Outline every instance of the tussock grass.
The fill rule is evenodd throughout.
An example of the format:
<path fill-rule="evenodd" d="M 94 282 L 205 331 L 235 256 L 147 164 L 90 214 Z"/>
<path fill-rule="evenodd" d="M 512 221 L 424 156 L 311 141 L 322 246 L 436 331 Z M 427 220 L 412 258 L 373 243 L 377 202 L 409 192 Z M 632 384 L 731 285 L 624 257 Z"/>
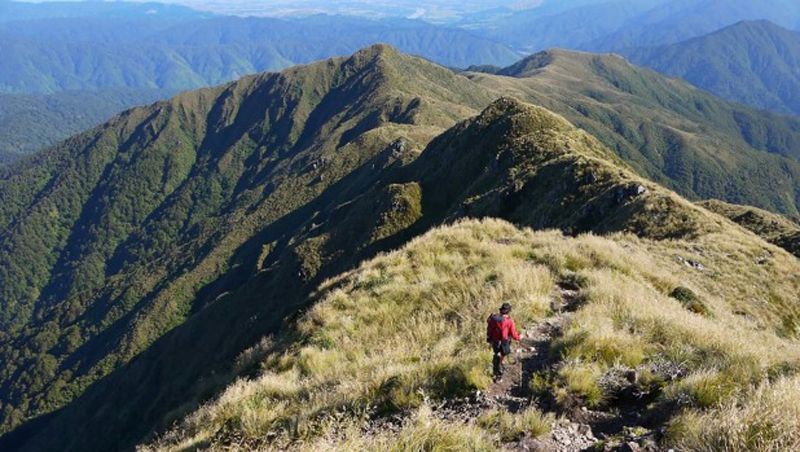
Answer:
<path fill-rule="evenodd" d="M 507 411 L 496 409 L 479 416 L 477 424 L 489 432 L 493 432 L 497 434 L 503 442 L 512 442 L 517 441 L 526 435 L 537 437 L 550 432 L 555 416 L 542 414 L 538 409 L 531 407 L 519 413 L 511 413 Z"/>
<path fill-rule="evenodd" d="M 796 220 L 753 207 L 731 204 L 717 200 L 710 200 L 699 203 L 704 207 L 727 218 L 745 228 L 753 232 L 769 242 L 783 248 L 796 256 L 800 258 L 800 225 Z"/>
<path fill-rule="evenodd" d="M 544 433 L 551 418 L 534 411 L 518 414 L 487 412 L 475 424 L 451 423 L 438 419 L 428 411 L 426 401 L 464 396 L 489 384 L 490 353 L 484 341 L 484 318 L 503 301 L 514 303 L 516 320 L 524 326 L 547 316 L 551 299 L 558 293 L 557 284 L 579 288 L 582 302 L 553 346 L 553 367 L 536 375 L 530 386 L 536 394 L 550 393 L 558 403 L 600 406 L 614 401 L 602 380 L 614 370 L 636 369 L 639 384 L 657 392 L 656 406 L 673 406 L 670 441 L 688 450 L 718 447 L 712 438 L 723 432 L 739 432 L 731 439 L 730 448 L 763 445 L 767 448 L 795 443 L 800 422 L 793 414 L 780 421 L 756 415 L 757 411 L 794 413 L 789 405 L 798 399 L 796 369 L 800 368 L 800 344 L 777 334 L 786 317 L 778 311 L 797 311 L 799 261 L 774 247 L 768 270 L 754 259 L 768 244 L 739 228 L 685 240 L 644 240 L 629 235 L 564 237 L 561 233 L 520 230 L 500 220 L 465 221 L 433 230 L 398 251 L 375 258 L 359 268 L 322 284 L 314 295 L 313 307 L 272 342 L 264 342 L 243 357 L 262 356 L 260 376 L 241 380 L 175 428 L 172 433 L 151 447 L 173 451 L 189 446 L 220 448 L 403 450 L 479 450 L 496 447 L 521 435 Z M 363 425 L 395 412 L 409 415 L 399 431 L 368 434 Z M 693 313 L 674 293 L 679 286 L 691 292 L 713 315 Z M 685 264 L 686 260 L 703 261 L 703 271 Z M 664 368 L 677 370 L 676 376 L 664 374 Z"/>
<path fill-rule="evenodd" d="M 723 450 L 735 452 L 742 451 L 777 451 L 800 450 L 800 389 L 800 377 L 784 378 L 772 383 L 766 383 L 708 412 L 692 411 L 680 417 L 670 425 L 669 434 L 675 446 L 684 450 L 711 451 Z"/>
<path fill-rule="evenodd" d="M 324 283 L 315 295 L 317 302 L 264 357 L 260 377 L 235 383 L 217 400 L 195 413 L 182 427 L 184 436 L 191 436 L 217 444 L 260 444 L 268 437 L 272 448 L 306 443 L 323 434 L 330 417 L 342 412 L 353 418 L 414 410 L 424 405 L 425 399 L 444 399 L 468 395 L 491 384 L 491 353 L 485 343 L 484 319 L 506 300 L 515 306 L 514 316 L 521 325 L 538 320 L 546 314 L 555 284 L 549 268 L 516 256 L 528 245 L 517 229 L 501 221 L 484 221 L 481 228 L 462 226 L 435 230 L 397 252 L 380 256 L 353 272 Z M 506 243 L 507 236 L 517 240 Z"/>
<path fill-rule="evenodd" d="M 441 452 L 491 452 L 497 450 L 494 440 L 486 431 L 478 427 L 440 420 L 433 415 L 428 405 L 422 405 L 402 426 L 398 433 L 380 433 L 376 435 L 364 435 L 357 426 L 351 425 L 346 428 L 328 432 L 311 442 L 298 445 L 298 450 L 311 452 L 324 451 L 339 451 L 412 452 L 422 451 Z"/>

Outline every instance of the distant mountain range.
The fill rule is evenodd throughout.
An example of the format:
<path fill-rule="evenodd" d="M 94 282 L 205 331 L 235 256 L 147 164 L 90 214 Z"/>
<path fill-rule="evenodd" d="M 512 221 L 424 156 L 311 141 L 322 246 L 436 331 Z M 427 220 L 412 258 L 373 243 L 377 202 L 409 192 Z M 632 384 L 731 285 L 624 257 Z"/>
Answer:
<path fill-rule="evenodd" d="M 601 2 L 591 0 L 568 2 L 547 2 L 530 9 L 496 8 L 482 12 L 475 10 L 444 27 L 417 20 L 390 18 L 375 20 L 362 17 L 320 15 L 282 19 L 221 16 L 173 5 L 112 2 L 93 9 L 86 4 L 0 2 L 0 39 L 4 44 L 4 63 L 0 68 L 0 93 L 48 95 L 62 91 L 135 90 L 175 92 L 223 83 L 251 73 L 274 70 L 338 55 L 344 55 L 378 41 L 449 67 L 462 68 L 475 65 L 504 67 L 519 59 L 521 53 L 552 47 L 620 52 L 636 62 L 669 75 L 681 77 L 724 98 L 783 113 L 798 113 L 795 62 L 796 37 L 793 32 L 762 22 L 731 25 L 743 19 L 768 19 L 790 28 L 800 25 L 800 6 L 786 0 L 767 0 L 763 2 L 690 0 L 666 2 L 662 0 Z M 64 138 L 76 128 L 56 124 L 51 132 L 19 138 L 9 129 L 0 160 L 6 161 Z M 31 102 L 30 108 L 44 108 L 33 116 L 55 118 L 73 116 L 69 110 L 59 111 L 60 103 Z M 150 102 L 151 97 L 131 98 L 124 105 L 113 101 L 101 108 L 95 102 L 90 110 L 109 112 L 122 107 Z M 29 115 L 22 115 L 11 127 L 20 131 Z M 719 56 L 732 54 L 734 63 Z"/>
<path fill-rule="evenodd" d="M 0 38 L 4 44 L 4 63 L 0 71 L 0 92 L 27 94 L 47 94 L 64 90 L 132 89 L 190 89 L 222 83 L 248 74 L 279 69 L 328 57 L 348 54 L 371 43 L 384 42 L 447 66 L 462 67 L 480 63 L 505 65 L 517 60 L 519 55 L 505 46 L 457 29 L 440 27 L 419 21 L 403 20 L 373 21 L 359 18 L 315 16 L 302 19 L 285 20 L 262 18 L 223 17 L 164 24 L 139 19 L 79 18 L 25 22 L 24 27 L 11 23 L 0 27 Z"/>
<path fill-rule="evenodd" d="M 606 52 L 635 47 L 665 45 L 704 35 L 744 20 L 768 20 L 791 29 L 800 29 L 800 4 L 791 0 L 765 0 L 756 2 L 748 0 L 615 0 L 587 2 L 583 4 L 566 4 L 560 8 L 546 7 L 530 9 L 497 16 L 487 20 L 464 25 L 477 33 L 507 44 L 517 49 L 532 52 L 553 47 Z"/>
<path fill-rule="evenodd" d="M 627 50 L 622 52 L 634 63 L 650 67 L 662 73 L 684 79 L 723 98 L 778 112 L 800 114 L 800 33 L 788 30 L 767 21 L 755 21 L 740 23 L 701 37 L 671 45 Z"/>
<path fill-rule="evenodd" d="M 333 56 L 350 54 L 358 49 L 376 42 L 388 42 L 409 53 L 419 55 L 447 66 L 464 67 L 478 63 L 505 65 L 516 61 L 521 55 L 506 46 L 463 30 L 433 25 L 420 21 L 400 19 L 373 20 L 355 17 L 315 16 L 288 20 L 215 16 L 183 8 L 154 4 L 102 3 L 95 9 L 83 3 L 25 4 L 0 2 L 0 40 L 3 46 L 3 63 L 0 67 L 0 93 L 51 97 L 6 97 L 0 113 L 0 136 L 5 138 L 0 148 L 0 163 L 42 148 L 109 117 L 127 107 L 152 102 L 152 93 L 171 93 L 223 83 L 248 74 L 276 70 Z M 70 101 L 78 98 L 73 95 L 59 95 L 64 91 L 87 93 L 83 111 L 77 112 Z M 42 129 L 42 118 L 50 127 Z M 124 100 L 117 95 L 124 91 Z"/>

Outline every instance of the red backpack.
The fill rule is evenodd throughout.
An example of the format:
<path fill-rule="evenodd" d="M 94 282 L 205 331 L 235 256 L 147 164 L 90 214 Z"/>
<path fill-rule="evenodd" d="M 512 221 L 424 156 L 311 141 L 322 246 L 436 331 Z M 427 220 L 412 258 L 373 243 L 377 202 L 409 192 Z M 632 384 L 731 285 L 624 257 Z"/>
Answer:
<path fill-rule="evenodd" d="M 493 314 L 488 318 L 487 337 L 488 340 L 493 342 L 507 340 L 508 336 L 506 322 L 508 321 L 507 317 L 500 314 Z M 504 335 L 504 330 L 506 331 Z"/>
<path fill-rule="evenodd" d="M 491 342 L 502 341 L 506 341 L 512 339 L 519 341 L 520 337 L 513 320 L 510 316 L 501 314 L 492 314 L 487 321 L 487 341 Z"/>

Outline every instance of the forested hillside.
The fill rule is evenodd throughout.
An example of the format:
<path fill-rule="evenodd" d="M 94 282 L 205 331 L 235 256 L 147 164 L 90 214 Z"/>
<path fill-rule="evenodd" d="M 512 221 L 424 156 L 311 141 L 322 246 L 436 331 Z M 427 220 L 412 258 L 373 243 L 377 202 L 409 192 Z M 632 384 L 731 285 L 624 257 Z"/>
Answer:
<path fill-rule="evenodd" d="M 0 164 L 9 162 L 54 144 L 72 135 L 95 126 L 109 119 L 118 112 L 139 104 L 144 105 L 169 96 L 172 92 L 165 90 L 109 90 L 97 92 L 66 92 L 43 96 L 0 94 Z"/>
<path fill-rule="evenodd" d="M 0 288 L 3 362 L 10 363 L 2 369 L 4 427 L 16 425 L 27 415 L 48 412 L 71 400 L 92 382 L 130 360 L 164 334 L 235 286 L 247 273 L 232 271 L 225 281 L 219 278 L 231 268 L 233 255 L 258 260 L 257 267 L 270 265 L 269 250 L 315 214 L 309 203 L 330 189 L 337 193 L 365 177 L 371 181 L 370 164 L 386 165 L 419 147 L 434 134 L 492 100 L 448 70 L 382 47 L 373 47 L 346 59 L 331 60 L 282 72 L 249 77 L 231 85 L 184 94 L 172 100 L 129 111 L 106 125 L 75 137 L 21 165 L 13 166 L 0 178 L 0 195 L 5 201 L 0 208 Z M 320 251 L 311 240 L 291 278 L 313 278 L 321 264 Z M 270 317 L 256 330 L 244 332 L 243 340 L 277 320 Z M 250 241 L 265 234 L 273 239 L 256 245 Z M 235 353 L 234 341 L 224 354 Z"/>
<path fill-rule="evenodd" d="M 664 74 L 681 78 L 723 98 L 769 110 L 790 114 L 800 115 L 800 33 L 788 30 L 766 21 L 743 22 L 701 37 L 671 45 L 625 50 L 625 55 L 634 63 L 652 68 Z"/>
<path fill-rule="evenodd" d="M 505 46 L 473 35 L 463 30 L 441 27 L 418 21 L 395 19 L 380 21 L 358 18 L 313 16 L 308 18 L 286 20 L 266 18 L 221 17 L 188 21 L 145 21 L 137 19 L 85 18 L 15 22 L 0 26 L 0 38 L 4 43 L 4 63 L 0 69 L 0 91 L 10 93 L 45 94 L 66 90 L 87 90 L 133 88 L 152 88 L 178 90 L 204 87 L 230 81 L 248 74 L 279 69 L 324 58 L 350 54 L 361 48 L 376 42 L 387 42 L 408 53 L 419 55 L 447 66 L 464 67 L 474 64 L 510 64 L 520 56 Z"/>
<path fill-rule="evenodd" d="M 800 122 L 797 118 L 771 114 L 723 101 L 687 84 L 632 65 L 619 56 L 562 51 L 550 51 L 536 54 L 500 71 L 497 75 L 472 73 L 470 79 L 494 91 L 514 95 L 559 113 L 597 137 L 640 173 L 690 198 L 716 198 L 791 214 L 798 212 L 800 169 Z"/>

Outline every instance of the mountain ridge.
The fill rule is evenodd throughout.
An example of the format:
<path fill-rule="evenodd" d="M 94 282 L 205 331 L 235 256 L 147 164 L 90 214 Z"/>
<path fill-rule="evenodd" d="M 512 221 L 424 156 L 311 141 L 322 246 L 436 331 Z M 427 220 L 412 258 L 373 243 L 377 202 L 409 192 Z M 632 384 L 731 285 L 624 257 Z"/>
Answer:
<path fill-rule="evenodd" d="M 0 319 L 8 332 L 1 349 L 10 357 L 21 346 L 28 358 L 4 369 L 4 385 L 24 381 L 24 374 L 50 375 L 50 381 L 67 380 L 40 388 L 41 407 L 50 407 L 80 387 L 128 360 L 191 313 L 193 295 L 211 276 L 225 271 L 230 253 L 260 229 L 299 208 L 398 138 L 385 136 L 390 129 L 412 141 L 422 140 L 471 111 L 468 105 L 488 103 L 489 99 L 460 87 L 451 72 L 416 58 L 403 56 L 386 46 L 375 46 L 350 57 L 330 60 L 277 73 L 248 77 L 236 83 L 179 95 L 171 100 L 128 111 L 107 124 L 38 155 L 33 165 L 12 165 L 0 181 L 0 194 L 11 201 L 0 208 L 4 311 Z M 9 401 L 34 391 L 6 387 L 5 422 L 19 422 Z M 22 347 L 38 336 L 41 347 Z M 109 354 L 106 345 L 113 340 L 116 351 Z M 30 318 L 39 319 L 36 327 L 27 324 Z M 426 98 L 408 94 L 423 91 Z M 60 389 L 67 381 L 72 389 Z M 27 256 L 22 267 L 19 256 Z"/>
<path fill-rule="evenodd" d="M 480 259 L 493 254 L 487 250 L 523 244 L 515 253 L 551 267 L 566 266 L 563 284 L 580 288 L 592 284 L 576 276 L 583 266 L 572 260 L 589 253 L 591 261 L 609 259 L 611 244 L 599 249 L 588 242 L 608 239 L 579 232 L 594 231 L 622 241 L 627 257 L 641 246 L 667 248 L 657 254 L 679 273 L 694 272 L 699 264 L 673 258 L 687 247 L 722 246 L 713 253 L 742 252 L 741 246 L 761 250 L 765 243 L 731 223 L 607 161 L 613 155 L 597 141 L 551 112 L 502 97 L 474 118 L 466 120 L 434 140 L 407 170 L 421 169 L 422 212 L 447 212 L 443 226 L 423 222 L 421 231 L 429 231 L 388 256 L 383 255 L 320 285 L 309 313 L 288 324 L 281 335 L 250 350 L 263 371 L 235 382 L 216 400 L 199 408 L 165 437 L 145 444 L 145 450 L 172 450 L 183 447 L 286 448 L 333 448 L 378 450 L 403 439 L 394 437 L 398 430 L 359 428 L 363 423 L 380 425 L 382 415 L 413 416 L 413 409 L 426 403 L 414 397 L 415 391 L 424 391 L 433 404 L 485 390 L 490 393 L 497 390 L 481 379 L 484 366 L 477 351 L 486 346 L 480 333 L 461 338 L 456 355 L 424 354 L 442 367 L 426 368 L 418 350 L 438 349 L 420 344 L 422 333 L 409 338 L 397 324 L 417 320 L 407 309 L 424 310 L 426 319 L 448 314 L 450 298 L 460 301 L 464 318 L 447 323 L 440 333 L 472 331 L 483 310 L 492 308 L 480 295 L 497 302 L 505 296 L 512 298 L 522 318 L 536 317 L 527 309 L 546 310 L 550 286 L 533 296 L 505 290 L 508 274 L 522 275 L 506 268 L 510 260 L 494 261 L 488 267 L 471 260 L 460 261 L 449 252 Z M 552 254 L 537 255 L 542 244 L 531 246 L 509 224 L 495 218 L 512 218 L 515 224 L 531 224 L 539 228 L 558 228 L 576 236 L 582 247 L 569 251 L 563 263 Z M 339 407 L 358 407 L 363 403 L 383 407 L 360 419 L 357 431 L 339 430 L 331 437 L 325 435 L 324 414 Z M 486 295 L 442 290 L 441 269 L 432 285 L 429 266 L 449 268 L 479 291 L 490 278 Z M 363 338 L 344 331 L 365 316 L 372 320 L 367 324 L 380 327 L 380 337 Z M 403 294 L 394 311 L 385 313 L 384 297 L 399 268 L 404 272 L 394 289 Z M 609 366 L 638 360 L 619 350 L 604 352 Z M 799 262 L 781 250 L 769 247 L 775 259 L 795 269 Z M 300 385 L 309 397 L 296 399 L 293 389 L 282 391 L 284 379 Z M 472 448 L 470 439 L 443 435 L 439 440 Z M 557 232 L 539 238 L 540 243 L 560 243 L 565 237 Z M 561 350 L 570 350 L 582 335 L 565 337 Z M 468 406 L 480 427 L 486 409 Z M 357 350 L 372 343 L 376 351 L 363 358 Z M 452 221 L 463 215 L 484 220 L 461 223 Z M 294 427 L 285 427 L 284 416 L 299 418 Z M 590 339 L 586 352 L 590 357 L 599 344 Z M 389 436 L 376 445 L 360 439 Z M 669 290 L 674 283 L 648 277 Z M 487 439 L 486 448 L 497 447 L 497 439 Z M 415 429 L 413 422 L 401 424 L 400 430 Z M 445 390 L 436 385 L 440 378 L 448 382 Z M 436 300 L 432 307 L 423 303 L 427 296 Z M 452 191 L 448 187 L 469 187 L 466 192 Z M 638 291 L 633 304 L 645 302 Z M 447 165 L 454 154 L 458 157 L 457 165 Z M 334 315 L 344 309 L 346 322 Z M 261 396 L 270 402 L 252 405 Z M 456 421 L 451 428 L 470 428 Z M 620 231 L 636 232 L 639 237 L 624 235 Z M 719 237 L 738 238 L 723 244 Z M 542 232 L 526 231 L 528 239 Z M 414 178 L 399 176 L 406 185 Z M 453 422 L 446 414 L 437 421 Z M 601 316 L 602 308 L 586 316 Z M 522 268 L 538 268 L 529 261 Z M 425 291 L 425 285 L 433 286 L 431 295 Z M 414 280 L 415 271 L 426 275 Z M 558 391 L 557 375 L 552 390 Z M 601 335 L 613 334 L 603 327 Z M 762 265 L 753 260 L 747 267 Z M 423 202 L 431 190 L 433 198 Z M 549 429 L 546 419 L 541 431 Z M 454 261 L 465 265 L 445 265 Z M 626 268 L 619 273 L 636 272 Z M 357 295 L 363 289 L 369 296 Z"/>
<path fill-rule="evenodd" d="M 556 71 L 591 67 L 605 84 L 592 100 L 634 99 L 647 86 L 618 75 L 634 74 L 646 82 L 672 86 L 652 72 L 637 72 L 620 59 L 562 52 L 558 67 L 549 64 L 523 77 L 458 74 L 420 58 L 404 55 L 387 45 L 375 45 L 353 55 L 245 78 L 222 86 L 183 93 L 170 100 L 127 111 L 107 123 L 33 157 L 37 165 L 12 165 L 0 172 L 0 219 L 0 296 L 5 302 L 0 313 L 2 359 L 12 364 L 2 369 L 3 430 L 24 426 L 4 437 L 4 447 L 34 450 L 99 450 L 137 445 L 155 431 L 163 431 L 239 376 L 231 364 L 243 350 L 280 329 L 314 300 L 310 296 L 325 279 L 351 270 L 364 260 L 399 247 L 428 230 L 468 217 L 501 217 L 523 226 L 560 229 L 563 234 L 628 234 L 653 245 L 734 236 L 736 253 L 748 259 L 766 248 L 783 270 L 794 258 L 729 221 L 636 174 L 634 160 L 567 121 L 578 110 L 554 97 L 563 89 L 585 95 L 552 75 Z M 764 309 L 753 311 L 766 327 L 791 335 L 795 316 L 788 279 Z M 643 108 L 653 108 L 653 99 L 641 95 Z M 713 106 L 733 107 L 702 96 Z M 670 98 L 667 89 L 651 96 Z M 524 103 L 538 100 L 545 108 Z"/>
<path fill-rule="evenodd" d="M 496 92 L 507 93 L 549 109 L 564 116 L 600 139 L 640 173 L 690 198 L 721 198 L 790 213 L 797 209 L 797 192 L 794 188 L 798 181 L 797 151 L 798 123 L 795 118 L 767 113 L 723 101 L 681 81 L 668 79 L 653 71 L 636 67 L 620 56 L 554 50 L 535 54 L 497 73 L 501 75 L 475 73 L 467 74 L 473 81 Z M 771 193 L 750 191 L 757 187 L 774 186 Z M 764 169 L 770 168 L 767 178 Z"/>
<path fill-rule="evenodd" d="M 435 225 L 463 217 L 501 216 L 543 227 L 560 227 L 573 234 L 593 230 L 600 232 L 631 231 L 658 239 L 688 237 L 717 230 L 725 224 L 722 219 L 672 195 L 626 171 L 597 159 L 611 156 L 600 143 L 549 112 L 505 98 L 496 101 L 475 118 L 459 124 L 432 141 L 414 162 L 386 173 L 385 178 L 370 178 L 376 182 L 351 202 L 345 202 L 350 196 L 323 207 L 291 233 L 292 239 L 257 238 L 273 242 L 257 273 L 220 301 L 207 304 L 189 322 L 169 334 L 145 354 L 158 353 L 174 356 L 171 347 L 184 347 L 194 335 L 195 322 L 233 325 L 242 321 L 225 318 L 261 317 L 256 299 L 273 293 L 288 301 L 304 294 L 278 284 L 295 274 L 311 288 L 325 275 L 346 269 L 381 249 L 380 243 L 401 243 Z M 103 425 L 116 441 L 131 431 L 120 431 L 119 417 L 112 419 L 93 408 L 100 401 L 130 393 L 126 386 L 152 380 L 154 368 L 140 367 L 152 358 L 143 358 L 129 364 L 133 367 L 88 391 L 75 406 L 58 415 L 51 427 L 54 431 L 37 435 L 29 446 L 34 450 L 54 447 L 50 440 L 61 436 L 52 432 L 81 428 L 72 422 L 89 415 L 80 425 Z M 97 438 L 77 433 L 68 449 L 104 448 Z M 394 200 L 384 205 L 391 210 L 377 217 L 389 220 L 375 224 L 374 202 L 384 192 Z M 131 418 L 144 425 L 135 431 L 142 432 L 149 428 L 142 420 L 140 408 L 132 408 Z M 554 176 L 568 174 L 570 182 L 561 188 L 552 184 Z M 165 403 L 148 395 L 144 407 Z M 183 361 L 170 364 L 164 361 L 159 365 L 174 368 L 187 364 Z M 291 304 L 281 307 L 286 312 L 303 304 Z M 351 256 L 339 256 L 341 249 L 351 250 Z M 254 330 L 243 334 L 254 340 Z M 355 214 L 366 209 L 371 215 Z M 538 202 L 548 196 L 549 203 Z"/>

